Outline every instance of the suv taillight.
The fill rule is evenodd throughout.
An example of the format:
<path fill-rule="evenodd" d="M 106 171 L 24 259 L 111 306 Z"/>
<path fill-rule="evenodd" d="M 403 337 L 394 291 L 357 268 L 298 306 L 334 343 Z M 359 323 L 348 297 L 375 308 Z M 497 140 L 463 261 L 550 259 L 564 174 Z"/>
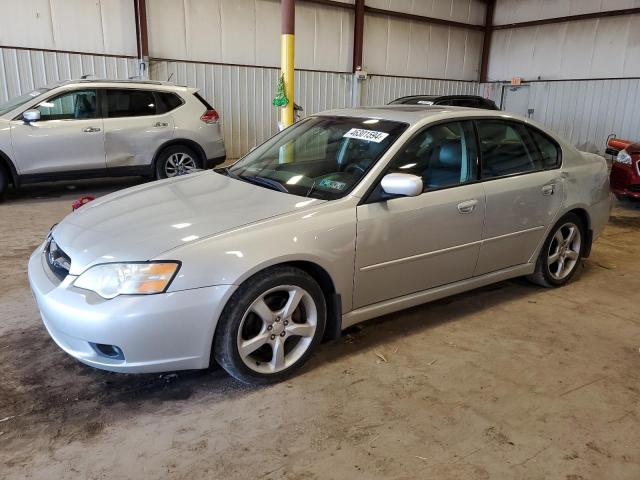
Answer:
<path fill-rule="evenodd" d="M 200 117 L 201 121 L 202 121 L 209 124 L 218 122 L 219 118 L 219 116 L 216 110 L 214 109 L 209 109 Z"/>

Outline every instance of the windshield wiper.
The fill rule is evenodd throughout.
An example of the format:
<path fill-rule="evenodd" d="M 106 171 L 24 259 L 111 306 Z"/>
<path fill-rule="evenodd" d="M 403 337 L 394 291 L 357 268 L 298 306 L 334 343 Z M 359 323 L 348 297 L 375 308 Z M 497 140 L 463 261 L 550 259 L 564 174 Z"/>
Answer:
<path fill-rule="evenodd" d="M 266 177 L 251 175 L 238 175 L 237 177 L 242 180 L 248 181 L 248 182 L 274 190 L 286 193 L 289 193 L 288 189 L 281 183 L 275 180 Z"/>

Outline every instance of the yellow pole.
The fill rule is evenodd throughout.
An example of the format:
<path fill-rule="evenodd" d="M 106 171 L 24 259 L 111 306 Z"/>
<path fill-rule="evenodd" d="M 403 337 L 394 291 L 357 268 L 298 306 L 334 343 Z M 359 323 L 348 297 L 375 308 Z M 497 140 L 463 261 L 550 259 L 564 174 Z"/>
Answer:
<path fill-rule="evenodd" d="M 295 34 L 281 34 L 281 69 L 284 77 L 285 93 L 289 103 L 286 106 L 281 108 L 281 121 L 285 129 L 294 123 L 294 56 Z"/>

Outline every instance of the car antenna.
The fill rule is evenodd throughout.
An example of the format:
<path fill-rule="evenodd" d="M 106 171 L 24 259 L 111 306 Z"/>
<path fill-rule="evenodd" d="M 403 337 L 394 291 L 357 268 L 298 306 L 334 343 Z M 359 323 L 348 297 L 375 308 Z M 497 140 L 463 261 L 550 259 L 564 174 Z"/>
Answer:
<path fill-rule="evenodd" d="M 89 77 L 93 77 L 96 75 L 92 74 L 84 74 L 86 75 L 82 75 L 81 78 L 83 80 L 88 78 Z"/>
<path fill-rule="evenodd" d="M 175 72 L 172 72 L 169 76 L 167 80 L 167 82 L 170 82 L 172 77 L 173 77 L 173 76 Z"/>
<path fill-rule="evenodd" d="M 134 75 L 129 77 L 128 76 L 128 80 L 131 80 L 137 78 L 141 78 L 141 75 Z"/>

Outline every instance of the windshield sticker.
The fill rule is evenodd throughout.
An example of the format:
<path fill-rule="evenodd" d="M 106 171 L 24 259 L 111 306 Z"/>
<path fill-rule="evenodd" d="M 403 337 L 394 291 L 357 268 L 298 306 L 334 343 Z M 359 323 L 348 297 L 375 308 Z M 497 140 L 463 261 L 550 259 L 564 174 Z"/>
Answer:
<path fill-rule="evenodd" d="M 384 132 L 372 130 L 361 129 L 353 128 L 343 135 L 344 138 L 352 138 L 372 142 L 379 143 L 383 141 L 389 134 Z"/>
<path fill-rule="evenodd" d="M 419 100 L 417 103 L 421 105 L 433 105 L 434 103 L 433 101 Z"/>
<path fill-rule="evenodd" d="M 325 178 L 319 183 L 319 187 L 334 190 L 343 191 L 347 186 L 347 184 L 342 182 L 334 181 L 327 178 Z"/>

